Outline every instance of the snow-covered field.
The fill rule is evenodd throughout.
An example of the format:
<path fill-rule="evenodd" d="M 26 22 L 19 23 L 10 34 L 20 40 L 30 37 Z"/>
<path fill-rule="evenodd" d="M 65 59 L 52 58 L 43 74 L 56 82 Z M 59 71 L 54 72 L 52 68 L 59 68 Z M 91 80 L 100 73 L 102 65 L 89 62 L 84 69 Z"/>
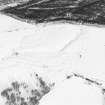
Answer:
<path fill-rule="evenodd" d="M 42 77 L 49 83 L 56 83 L 52 90 L 41 99 L 39 105 L 105 105 L 104 98 L 102 93 L 102 89 L 104 89 L 105 83 L 105 34 L 105 27 L 97 27 L 87 26 L 68 24 L 58 23 L 60 24 L 50 24 L 34 25 L 19 21 L 4 15 L 0 15 L 0 92 L 5 88 L 9 87 L 12 81 L 23 81 L 30 85 L 34 86 L 34 78 L 30 77 L 34 73 L 38 74 Z M 76 73 L 91 79 L 97 81 L 103 85 L 96 85 L 87 83 L 83 78 L 75 77 L 67 79 L 65 78 L 69 75 L 73 75 L 71 74 Z M 5 105 L 4 99 L 0 96 L 0 105 Z"/>

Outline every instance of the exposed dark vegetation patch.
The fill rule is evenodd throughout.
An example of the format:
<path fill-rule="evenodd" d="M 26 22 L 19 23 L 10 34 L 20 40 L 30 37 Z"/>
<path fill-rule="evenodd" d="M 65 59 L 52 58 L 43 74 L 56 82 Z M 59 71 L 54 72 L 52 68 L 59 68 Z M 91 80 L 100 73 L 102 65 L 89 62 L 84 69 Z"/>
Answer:
<path fill-rule="evenodd" d="M 39 82 L 39 86 L 35 87 L 33 87 L 33 88 L 26 83 L 25 82 L 21 82 L 21 83 L 17 81 L 15 81 L 11 83 L 11 87 L 5 89 L 1 92 L 1 96 L 6 99 L 6 105 L 38 105 L 41 98 L 50 91 L 51 87 L 50 86 L 52 85 L 48 85 L 40 76 L 39 78 L 37 74 L 37 81 Z"/>

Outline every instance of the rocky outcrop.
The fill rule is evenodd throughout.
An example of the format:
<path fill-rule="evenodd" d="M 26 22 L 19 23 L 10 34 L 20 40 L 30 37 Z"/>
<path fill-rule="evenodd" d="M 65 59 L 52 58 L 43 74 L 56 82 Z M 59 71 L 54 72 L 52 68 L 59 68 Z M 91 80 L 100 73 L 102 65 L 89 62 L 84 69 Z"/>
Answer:
<path fill-rule="evenodd" d="M 105 1 L 103 0 L 91 0 L 93 1 L 87 0 L 64 0 L 66 1 L 60 0 L 32 0 L 30 1 L 22 4 L 16 5 L 18 6 L 8 7 L 6 8 L 1 11 L 3 13 L 16 18 L 17 19 L 21 19 L 22 21 L 38 23 L 56 22 L 61 22 L 74 23 L 91 24 L 95 24 L 104 25 L 105 23 L 105 10 Z"/>

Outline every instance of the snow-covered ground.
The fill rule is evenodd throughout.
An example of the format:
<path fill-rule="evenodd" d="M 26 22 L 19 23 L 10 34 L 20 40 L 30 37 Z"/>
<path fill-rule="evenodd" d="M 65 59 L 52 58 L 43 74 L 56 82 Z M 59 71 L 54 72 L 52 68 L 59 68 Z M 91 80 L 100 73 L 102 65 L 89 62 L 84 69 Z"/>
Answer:
<path fill-rule="evenodd" d="M 57 87 L 47 95 L 41 99 L 43 100 L 40 101 L 40 105 L 102 105 L 102 95 L 100 89 L 94 86 L 88 85 L 83 83 L 84 81 L 80 79 L 76 78 L 72 78 L 72 79 L 64 81 L 62 84 Z"/>
<path fill-rule="evenodd" d="M 97 27 L 87 26 L 68 24 L 58 23 L 60 24 L 50 24 L 34 25 L 19 21 L 4 15 L 0 15 L 0 92 L 4 88 L 9 87 L 10 83 L 15 80 L 21 81 L 25 81 L 30 84 L 34 80 L 31 80 L 30 74 L 37 73 L 45 79 L 45 80 L 55 84 L 55 87 L 48 94 L 44 96 L 40 102 L 41 105 L 71 105 L 69 104 L 76 105 L 103 105 L 104 102 L 102 94 L 102 87 L 104 88 L 105 84 L 104 80 L 105 80 L 105 43 L 105 27 Z M 102 83 L 102 86 L 92 85 L 88 85 L 84 83 L 84 79 L 77 78 L 79 77 L 74 77 L 66 80 L 66 76 L 71 75 L 73 73 L 77 73 Z M 0 105 L 3 105 L 4 100 L 0 96 Z"/>

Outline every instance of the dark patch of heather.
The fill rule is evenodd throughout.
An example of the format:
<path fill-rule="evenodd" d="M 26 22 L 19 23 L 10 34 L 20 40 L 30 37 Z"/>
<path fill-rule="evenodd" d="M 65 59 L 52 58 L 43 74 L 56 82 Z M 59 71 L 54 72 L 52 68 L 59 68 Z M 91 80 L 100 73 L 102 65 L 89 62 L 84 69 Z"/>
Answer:
<path fill-rule="evenodd" d="M 37 80 L 39 83 L 39 87 L 37 86 L 32 88 L 32 86 L 30 86 L 26 83 L 25 82 L 21 82 L 21 83 L 17 81 L 13 81 L 11 84 L 11 87 L 5 89 L 1 92 L 1 96 L 6 99 L 6 105 L 38 105 L 41 98 L 50 91 L 51 88 L 50 85 L 48 85 L 40 76 L 39 78 L 37 74 Z"/>

